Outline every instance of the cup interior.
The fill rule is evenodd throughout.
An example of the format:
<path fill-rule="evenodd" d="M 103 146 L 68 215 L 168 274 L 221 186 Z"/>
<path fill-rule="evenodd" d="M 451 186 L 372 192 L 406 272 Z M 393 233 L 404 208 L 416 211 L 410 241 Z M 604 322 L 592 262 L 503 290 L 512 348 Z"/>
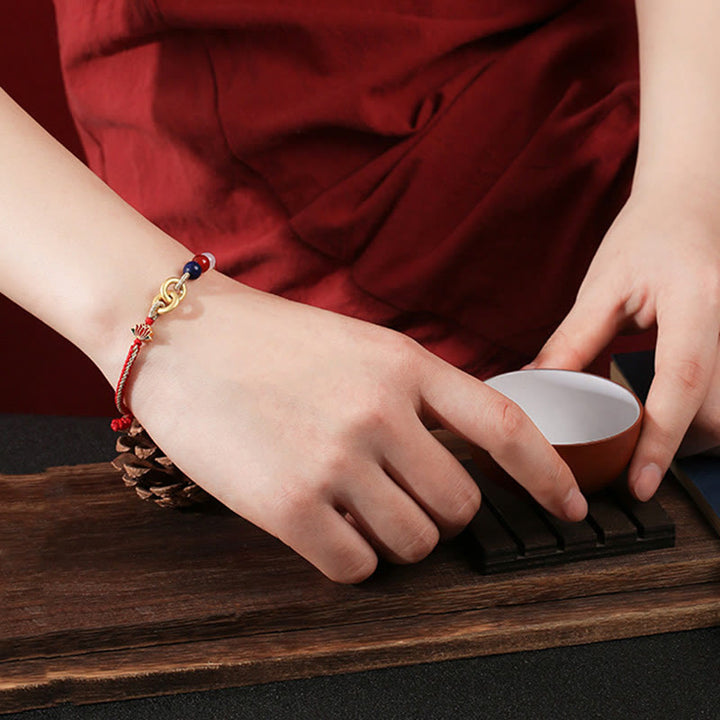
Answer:
<path fill-rule="evenodd" d="M 504 374 L 485 380 L 486 384 L 508 397 L 521 407 L 552 445 L 582 444 L 599 441 L 618 435 L 633 426 L 640 416 L 641 408 L 635 396 L 625 388 L 606 378 L 576 371 L 548 369 L 527 369 Z"/>

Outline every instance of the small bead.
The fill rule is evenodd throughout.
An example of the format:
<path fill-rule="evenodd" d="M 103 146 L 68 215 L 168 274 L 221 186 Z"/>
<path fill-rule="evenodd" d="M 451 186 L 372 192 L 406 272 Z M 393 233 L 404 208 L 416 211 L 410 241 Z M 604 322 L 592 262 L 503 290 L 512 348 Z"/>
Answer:
<path fill-rule="evenodd" d="M 216 266 L 216 259 L 214 255 L 210 252 L 205 252 L 201 254 L 205 256 L 206 256 L 210 262 L 210 268 L 211 270 L 215 268 Z"/>
<path fill-rule="evenodd" d="M 200 265 L 203 272 L 207 271 L 210 267 L 210 260 L 205 256 L 207 255 L 199 254 L 193 257 L 192 260 Z"/>
<path fill-rule="evenodd" d="M 191 279 L 195 279 L 199 277 L 202 273 L 202 268 L 199 263 L 194 261 L 190 261 L 186 263 L 183 269 L 183 274 L 187 273 Z"/>

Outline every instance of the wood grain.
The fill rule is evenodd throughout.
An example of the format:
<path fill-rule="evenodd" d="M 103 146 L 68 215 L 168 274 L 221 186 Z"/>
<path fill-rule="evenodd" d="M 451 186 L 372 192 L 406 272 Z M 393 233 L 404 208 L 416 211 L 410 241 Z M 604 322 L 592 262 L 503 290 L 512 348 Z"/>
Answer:
<path fill-rule="evenodd" d="M 43 706 L 63 701 L 84 702 L 216 687 L 607 639 L 720 624 L 720 542 L 673 479 L 665 480 L 658 499 L 676 524 L 676 547 L 633 555 L 584 561 L 482 577 L 474 570 L 471 545 L 462 538 L 440 546 L 423 562 L 409 566 L 382 565 L 374 577 L 357 586 L 334 585 L 282 543 L 221 508 L 207 514 L 166 510 L 139 500 L 124 487 L 110 463 L 50 468 L 44 474 L 0 477 L 0 608 L 0 712 Z"/>

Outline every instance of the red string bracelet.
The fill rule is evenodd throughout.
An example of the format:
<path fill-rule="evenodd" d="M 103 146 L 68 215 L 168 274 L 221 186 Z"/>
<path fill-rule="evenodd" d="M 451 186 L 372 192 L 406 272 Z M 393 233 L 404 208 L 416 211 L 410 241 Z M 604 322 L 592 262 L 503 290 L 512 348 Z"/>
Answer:
<path fill-rule="evenodd" d="M 185 296 L 187 290 L 186 281 L 197 279 L 204 272 L 215 267 L 216 263 L 214 255 L 210 251 L 195 255 L 183 268 L 183 273 L 180 278 L 172 277 L 168 278 L 161 286 L 160 291 L 155 297 L 144 321 L 135 325 L 131 330 L 135 338 L 131 346 L 120 374 L 115 393 L 115 404 L 122 416 L 111 420 L 111 428 L 115 431 L 120 432 L 129 428 L 132 423 L 134 417 L 123 401 L 123 395 L 124 387 L 132 367 L 144 343 L 151 341 L 153 333 L 152 326 L 158 316 L 174 309 Z"/>

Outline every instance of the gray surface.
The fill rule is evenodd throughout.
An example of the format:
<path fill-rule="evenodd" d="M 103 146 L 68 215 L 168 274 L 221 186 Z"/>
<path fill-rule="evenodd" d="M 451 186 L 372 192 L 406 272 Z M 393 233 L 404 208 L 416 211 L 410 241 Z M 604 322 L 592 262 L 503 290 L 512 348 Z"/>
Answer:
<path fill-rule="evenodd" d="M 335 718 L 366 720 L 478 718 L 527 719 L 531 720 L 577 718 L 656 720 L 720 720 L 720 627 L 573 647 L 443 662 L 247 687 L 84 706 L 64 706 L 3 716 L 35 720 L 129 720 L 244 719 L 285 718 L 293 720 Z M 49 466 L 108 461 L 114 456 L 114 434 L 109 426 L 110 418 L 73 418 L 0 414 L 0 472 L 12 474 L 39 472 Z"/>
<path fill-rule="evenodd" d="M 110 427 L 111 417 L 81 417 L 47 416 L 0 413 L 0 472 L 7 474 L 26 474 L 40 472 L 51 466 L 109 461 L 115 457 L 115 439 L 117 435 Z"/>
<path fill-rule="evenodd" d="M 719 714 L 718 679 L 720 675 L 720 628 L 565 648 L 454 661 L 241 688 L 76 707 L 66 706 L 14 715 L 29 720 L 174 720 L 192 718 L 202 720 L 285 718 L 294 720 L 334 718 L 364 720 L 488 718 L 542 720 L 630 718 L 637 720 L 717 720 Z"/>

